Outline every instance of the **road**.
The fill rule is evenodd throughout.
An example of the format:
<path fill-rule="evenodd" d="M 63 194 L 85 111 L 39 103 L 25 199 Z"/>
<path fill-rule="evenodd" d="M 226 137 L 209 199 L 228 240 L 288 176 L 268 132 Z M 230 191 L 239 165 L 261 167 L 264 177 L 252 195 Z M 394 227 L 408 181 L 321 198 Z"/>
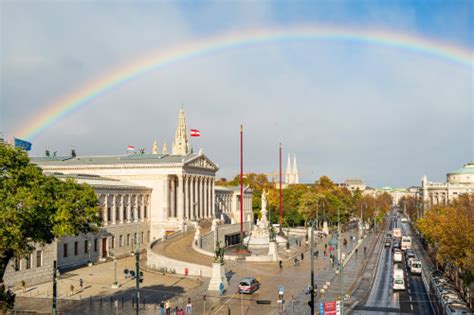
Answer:
<path fill-rule="evenodd" d="M 405 276 L 406 290 L 402 291 L 394 291 L 392 288 L 392 276 L 394 265 L 392 247 L 384 247 L 384 239 L 381 238 L 378 245 L 378 250 L 377 269 L 371 289 L 366 299 L 354 308 L 353 314 L 415 314 L 430 315 L 434 314 L 421 276 L 411 274 L 407 271 L 405 259 L 403 265 Z M 400 227 L 403 235 L 412 235 L 408 223 L 402 223 L 399 217 L 394 212 L 388 217 L 387 232 L 392 231 L 393 228 Z M 414 249 L 417 257 L 421 258 L 420 249 L 415 245 Z"/>

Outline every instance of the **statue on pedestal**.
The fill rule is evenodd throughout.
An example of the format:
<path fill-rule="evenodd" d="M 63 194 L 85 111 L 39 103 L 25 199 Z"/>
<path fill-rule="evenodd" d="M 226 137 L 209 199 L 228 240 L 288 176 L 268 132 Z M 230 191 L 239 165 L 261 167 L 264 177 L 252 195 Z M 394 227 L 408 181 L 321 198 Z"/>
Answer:
<path fill-rule="evenodd" d="M 217 263 L 224 263 L 224 248 L 220 246 L 220 241 L 217 241 L 216 244 L 214 259 L 214 262 Z"/>

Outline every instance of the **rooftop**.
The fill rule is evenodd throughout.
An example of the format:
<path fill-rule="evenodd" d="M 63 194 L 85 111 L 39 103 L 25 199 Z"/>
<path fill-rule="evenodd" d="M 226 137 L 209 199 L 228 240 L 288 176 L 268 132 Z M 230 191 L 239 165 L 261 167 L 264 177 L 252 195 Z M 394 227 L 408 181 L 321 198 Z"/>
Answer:
<path fill-rule="evenodd" d="M 57 172 L 52 173 L 48 172 L 45 172 L 45 175 L 49 175 L 54 176 L 60 179 L 65 179 L 70 178 L 74 179 L 78 183 L 84 183 L 88 184 L 93 187 L 97 188 L 101 188 L 120 189 L 131 189 L 135 190 L 139 189 L 142 190 L 150 188 L 121 180 L 104 177 L 96 175 L 86 174 L 65 174 Z"/>
<path fill-rule="evenodd" d="M 448 174 L 448 175 L 453 174 L 474 174 L 474 161 L 472 161 L 464 165 L 464 167 L 449 173 Z"/>

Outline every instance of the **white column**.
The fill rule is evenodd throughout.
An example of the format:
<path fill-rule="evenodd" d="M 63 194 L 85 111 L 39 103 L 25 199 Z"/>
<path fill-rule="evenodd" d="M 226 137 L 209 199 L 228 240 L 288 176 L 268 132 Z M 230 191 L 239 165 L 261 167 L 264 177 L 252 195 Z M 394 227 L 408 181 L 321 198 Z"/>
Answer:
<path fill-rule="evenodd" d="M 177 216 L 179 220 L 183 220 L 184 218 L 184 194 L 183 179 L 183 175 L 178 175 L 177 197 Z"/>
<path fill-rule="evenodd" d="M 141 221 L 145 221 L 145 195 L 143 194 L 139 195 L 141 196 L 141 204 L 140 209 L 141 213 L 140 218 L 141 216 Z M 147 213 L 147 217 L 148 219 L 148 215 Z"/>
<path fill-rule="evenodd" d="M 127 210 L 127 222 L 130 223 L 131 221 L 131 209 L 132 201 L 131 199 L 132 197 L 129 193 L 127 196 L 127 202 L 126 206 Z"/>
<path fill-rule="evenodd" d="M 194 176 L 190 176 L 192 177 L 189 177 L 189 191 L 190 195 L 189 202 L 189 206 L 190 216 L 191 220 L 194 220 L 196 217 L 194 213 L 194 203 L 195 203 L 194 199 L 195 193 L 194 195 L 195 190 L 194 185 Z"/>
<path fill-rule="evenodd" d="M 215 217 L 215 185 L 214 178 L 212 178 L 211 183 L 211 207 L 212 217 Z"/>
<path fill-rule="evenodd" d="M 199 208 L 200 218 L 204 218 L 204 212 L 203 193 L 203 177 L 199 177 L 199 197 L 200 195 L 199 202 Z"/>
<path fill-rule="evenodd" d="M 120 218 L 120 222 L 123 223 L 124 223 L 123 208 L 124 210 L 124 195 L 122 194 L 121 193 L 120 209 L 119 214 Z"/>
<path fill-rule="evenodd" d="M 189 204 L 190 204 L 189 191 L 189 176 L 186 175 L 184 178 L 184 215 L 189 221 L 190 217 Z"/>
<path fill-rule="evenodd" d="M 108 210 L 107 212 L 108 204 L 108 194 L 105 194 L 104 201 L 104 208 L 103 212 L 104 214 L 103 216 L 104 226 L 108 225 L 108 219 L 109 221 L 108 214 Z"/>
<path fill-rule="evenodd" d="M 169 216 L 169 177 L 165 175 L 162 181 L 163 194 L 162 196 L 163 200 L 162 207 L 162 212 L 163 220 L 166 220 Z"/>
<path fill-rule="evenodd" d="M 203 216 L 206 218 L 208 218 L 208 186 L 207 177 L 204 177 L 203 180 Z"/>
<path fill-rule="evenodd" d="M 116 198 L 116 194 L 113 194 L 113 206 L 111 210 L 112 210 L 112 214 L 113 222 L 114 226 L 117 222 L 115 221 L 117 220 L 116 215 L 116 209 L 117 205 Z"/>

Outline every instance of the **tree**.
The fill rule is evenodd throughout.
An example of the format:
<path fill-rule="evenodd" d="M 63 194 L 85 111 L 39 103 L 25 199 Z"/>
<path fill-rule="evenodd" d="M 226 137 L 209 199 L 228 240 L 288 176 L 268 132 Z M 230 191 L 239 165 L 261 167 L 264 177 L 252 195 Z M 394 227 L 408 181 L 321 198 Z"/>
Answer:
<path fill-rule="evenodd" d="M 49 244 L 55 239 L 67 235 L 74 235 L 97 231 L 101 222 L 97 197 L 91 186 L 84 184 L 79 184 L 70 179 L 63 181 L 52 176 L 47 176 L 42 173 L 41 169 L 31 163 L 25 151 L 6 145 L 0 144 L 0 280 L 0 284 L 3 283 L 4 274 L 8 263 L 13 257 L 23 257 L 29 254 L 34 248 L 34 243 Z M 0 299 L 7 297 L 10 293 L 4 290 L 2 285 L 0 289 Z"/>
<path fill-rule="evenodd" d="M 315 212 L 319 210 L 320 204 L 319 206 L 321 196 L 313 190 L 309 190 L 307 191 L 301 195 L 299 202 L 298 210 L 300 214 L 304 219 L 304 224 L 306 227 L 308 219 L 315 218 L 317 213 Z"/>

